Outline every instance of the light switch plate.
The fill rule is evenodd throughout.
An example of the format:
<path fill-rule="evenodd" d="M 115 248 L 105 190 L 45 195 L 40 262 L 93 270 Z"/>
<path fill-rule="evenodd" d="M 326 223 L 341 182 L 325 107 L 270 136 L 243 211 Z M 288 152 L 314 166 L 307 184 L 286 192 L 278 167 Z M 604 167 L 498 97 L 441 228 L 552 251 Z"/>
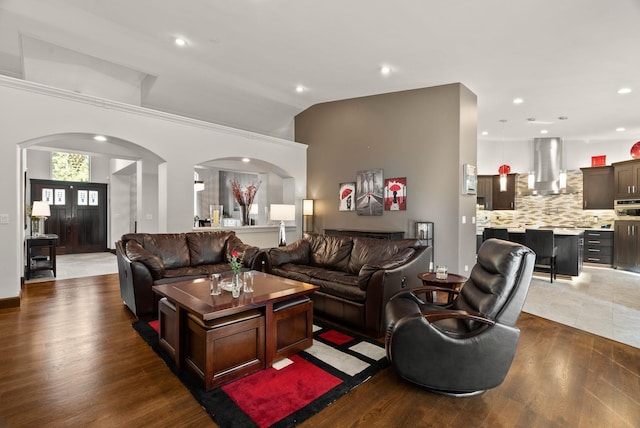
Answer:
<path fill-rule="evenodd" d="M 9 215 L 7 214 L 0 214 L 0 224 L 9 224 Z"/>

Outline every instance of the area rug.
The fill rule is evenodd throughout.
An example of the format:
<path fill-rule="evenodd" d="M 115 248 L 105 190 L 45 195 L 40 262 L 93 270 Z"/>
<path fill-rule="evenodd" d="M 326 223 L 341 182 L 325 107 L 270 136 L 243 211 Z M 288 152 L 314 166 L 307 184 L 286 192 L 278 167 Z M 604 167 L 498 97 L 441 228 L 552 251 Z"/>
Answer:
<path fill-rule="evenodd" d="M 364 382 L 388 365 L 383 345 L 371 339 L 351 333 L 319 320 L 314 320 L 314 341 L 313 346 L 292 356 L 281 364 L 279 369 L 272 367 L 247 376 L 230 383 L 206 392 L 199 380 L 189 372 L 178 370 L 174 362 L 159 346 L 156 321 L 138 321 L 132 324 L 136 330 L 187 388 L 220 427 L 291 427 L 299 424 L 334 402 L 343 395 Z"/>

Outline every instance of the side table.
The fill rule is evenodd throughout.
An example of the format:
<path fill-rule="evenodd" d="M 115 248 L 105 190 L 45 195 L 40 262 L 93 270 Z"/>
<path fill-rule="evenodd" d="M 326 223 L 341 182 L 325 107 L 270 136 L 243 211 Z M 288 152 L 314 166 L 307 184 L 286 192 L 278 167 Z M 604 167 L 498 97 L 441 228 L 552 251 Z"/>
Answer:
<path fill-rule="evenodd" d="M 26 256 L 25 279 L 29 280 L 34 271 L 45 270 L 52 270 L 54 279 L 56 276 L 56 249 L 58 238 L 58 236 L 54 234 L 47 234 L 49 235 L 33 236 L 26 237 Z M 44 255 L 45 251 L 49 254 Z"/>
<path fill-rule="evenodd" d="M 446 279 L 438 279 L 435 272 L 425 272 L 417 275 L 425 286 L 434 286 L 456 290 L 460 289 L 462 285 L 469 278 L 459 275 L 449 273 Z M 433 303 L 435 299 L 435 292 L 426 294 L 428 302 Z M 448 305 L 453 302 L 453 294 L 449 292 L 447 300 Z"/>

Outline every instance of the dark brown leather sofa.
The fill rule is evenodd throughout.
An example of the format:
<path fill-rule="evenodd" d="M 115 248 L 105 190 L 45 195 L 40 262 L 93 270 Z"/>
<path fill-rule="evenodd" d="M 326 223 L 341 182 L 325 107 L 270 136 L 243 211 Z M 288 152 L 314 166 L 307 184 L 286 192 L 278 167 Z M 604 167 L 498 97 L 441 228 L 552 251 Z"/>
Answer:
<path fill-rule="evenodd" d="M 376 337 L 384 336 L 383 317 L 385 304 L 392 295 L 403 288 L 416 287 L 422 285 L 417 277 L 418 273 L 428 271 L 432 248 L 420 245 L 420 241 L 416 239 L 390 240 L 358 237 L 330 236 L 308 233 L 299 240 L 285 247 L 273 248 L 267 252 L 267 271 L 273 274 L 309 283 L 320 286 L 320 290 L 311 295 L 314 306 L 314 313 L 336 320 L 356 329 L 363 330 Z"/>
<path fill-rule="evenodd" d="M 213 231 L 164 234 L 154 234 L 140 233 L 123 235 L 120 241 L 115 242 L 121 292 L 121 296 L 126 306 L 138 317 L 149 317 L 157 314 L 157 298 L 151 287 L 155 285 L 205 277 L 210 274 L 230 271 L 227 256 L 231 251 L 236 250 L 243 255 L 243 264 L 246 269 L 262 270 L 262 259 L 259 248 L 245 244 L 236 236 L 234 231 Z"/>

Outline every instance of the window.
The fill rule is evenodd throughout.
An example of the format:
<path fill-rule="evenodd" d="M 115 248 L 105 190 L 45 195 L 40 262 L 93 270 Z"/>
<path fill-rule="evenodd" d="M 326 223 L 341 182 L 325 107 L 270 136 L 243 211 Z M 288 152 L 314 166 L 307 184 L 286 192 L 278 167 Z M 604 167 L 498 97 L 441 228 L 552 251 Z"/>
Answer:
<path fill-rule="evenodd" d="M 53 152 L 51 157 L 52 179 L 56 180 L 88 182 L 90 177 L 89 161 L 90 156 L 76 153 Z"/>

